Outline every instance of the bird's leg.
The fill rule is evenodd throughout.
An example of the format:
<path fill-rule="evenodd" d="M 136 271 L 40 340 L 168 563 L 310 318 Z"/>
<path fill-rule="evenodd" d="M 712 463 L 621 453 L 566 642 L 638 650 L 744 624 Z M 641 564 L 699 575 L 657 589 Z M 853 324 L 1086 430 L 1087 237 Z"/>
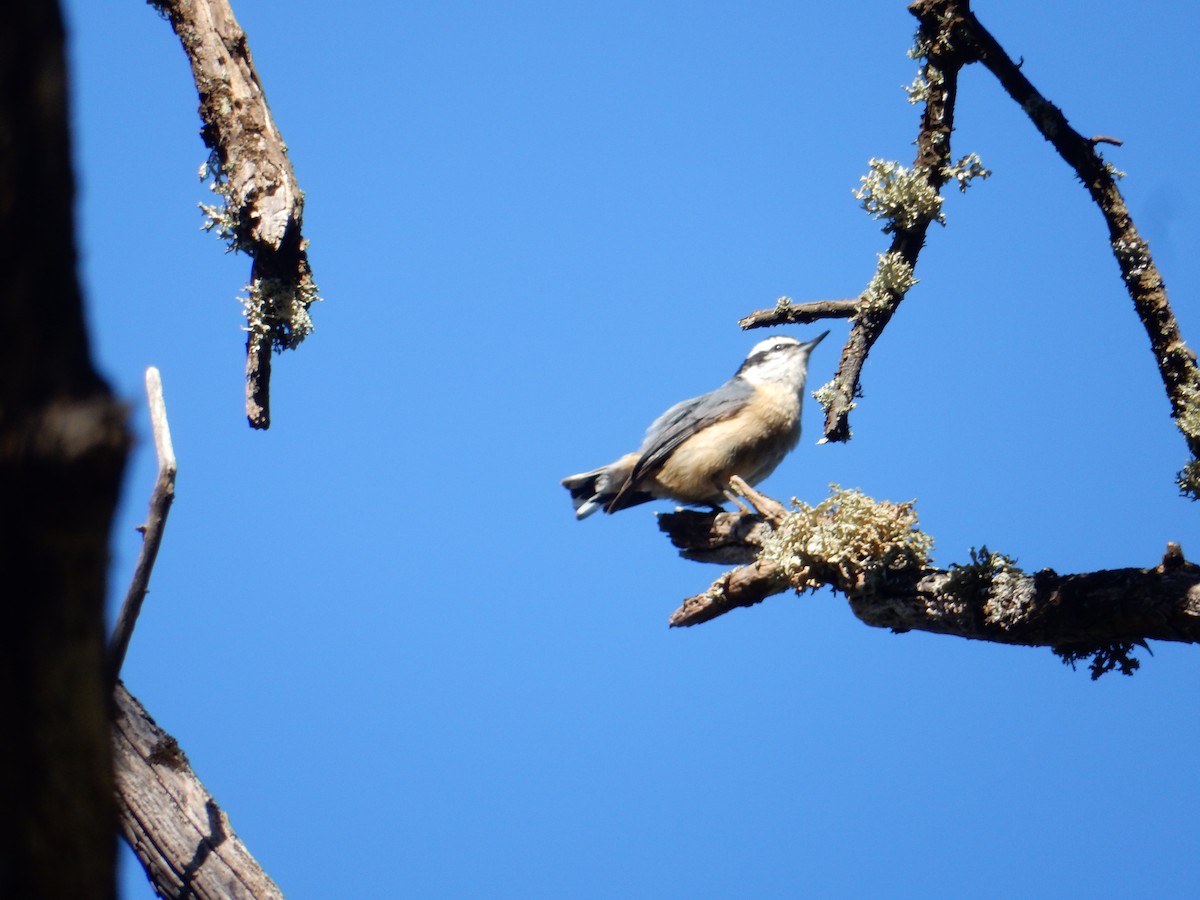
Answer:
<path fill-rule="evenodd" d="M 787 513 L 787 509 L 777 501 L 759 492 L 753 488 L 740 477 L 735 475 L 730 478 L 729 488 L 725 493 L 745 512 L 750 512 L 734 496 L 733 492 L 743 497 L 753 505 L 756 512 L 769 522 L 777 525 Z"/>
<path fill-rule="evenodd" d="M 753 510 L 743 503 L 741 498 L 732 486 L 724 486 L 721 491 L 724 496 L 734 504 L 743 515 L 754 515 Z"/>

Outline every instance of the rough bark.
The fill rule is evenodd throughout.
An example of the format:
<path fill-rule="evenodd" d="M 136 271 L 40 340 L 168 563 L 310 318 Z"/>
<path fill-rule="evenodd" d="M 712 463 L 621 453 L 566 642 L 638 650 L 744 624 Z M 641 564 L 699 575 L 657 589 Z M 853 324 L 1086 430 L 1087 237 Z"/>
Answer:
<path fill-rule="evenodd" d="M 918 135 L 914 170 L 922 172 L 929 186 L 940 192 L 947 178 L 959 72 L 963 66 L 978 62 L 989 70 L 1029 117 L 1035 127 L 1073 169 L 1105 219 L 1114 256 L 1147 335 L 1171 406 L 1194 460 L 1200 460 L 1200 372 L 1195 355 L 1184 343 L 1167 296 L 1165 285 L 1147 245 L 1136 228 L 1116 182 L 1120 174 L 1097 153 L 1098 144 L 1121 144 L 1117 139 L 1101 136 L 1086 138 L 1071 127 L 1064 113 L 1039 92 L 972 12 L 968 0 L 916 0 L 908 9 L 919 20 L 918 43 L 925 52 L 922 76 L 929 85 Z M 901 296 L 888 304 L 852 308 L 852 301 L 820 301 L 781 304 L 774 308 L 755 311 L 740 320 L 743 328 L 812 322 L 824 318 L 851 318 L 853 324 L 836 373 L 821 401 L 826 407 L 825 437 L 834 442 L 850 438 L 849 415 L 861 393 L 861 371 L 869 352 L 898 307 Z M 897 252 L 915 268 L 929 223 L 925 221 L 910 229 L 895 228 L 890 252 Z M 1200 463 L 1192 463 L 1196 468 L 1181 475 L 1181 484 L 1200 494 Z"/>
<path fill-rule="evenodd" d="M 825 390 L 822 402 L 826 409 L 825 439 L 843 443 L 851 438 L 849 415 L 861 393 L 861 374 L 868 355 L 902 302 L 904 293 L 890 290 L 886 296 L 868 304 L 865 293 L 856 301 L 819 301 L 797 304 L 781 304 L 773 309 L 755 311 L 740 320 L 743 328 L 768 327 L 782 324 L 811 322 L 824 318 L 851 318 L 852 325 L 834 377 Z M 929 91 L 923 108 L 913 169 L 935 194 L 940 194 L 952 162 L 950 145 L 954 122 L 958 75 L 966 59 L 949 45 L 936 39 L 938 31 L 927 33 L 924 45 L 928 50 L 922 72 L 928 82 L 938 85 Z M 908 224 L 891 223 L 885 228 L 893 234 L 887 254 L 896 254 L 914 271 L 932 219 L 923 216 Z"/>
<path fill-rule="evenodd" d="M 1052 647 L 1060 650 L 1090 652 L 1096 648 L 1143 643 L 1148 640 L 1200 643 L 1200 566 L 1187 562 L 1177 545 L 1171 545 L 1159 565 L 1063 575 L 1047 569 L 1030 575 L 1002 564 L 989 568 L 963 566 L 948 570 L 925 568 L 915 571 L 889 572 L 870 580 L 844 578 L 820 559 L 809 560 L 807 573 L 823 573 L 820 582 L 845 596 L 853 612 L 865 623 L 899 632 L 916 630 L 1000 643 Z M 692 626 L 790 589 L 780 565 L 755 560 L 773 524 L 780 522 L 776 509 L 764 509 L 761 495 L 749 490 L 748 497 L 765 515 L 684 512 L 660 516 L 660 527 L 685 556 L 695 560 L 746 563 L 717 580 L 708 591 L 687 599 L 670 620 L 671 626 Z"/>
<path fill-rule="evenodd" d="M 228 218 L 219 225 L 234 247 L 252 256 L 250 317 L 247 342 L 247 417 L 252 427 L 264 429 L 270 425 L 269 390 L 272 351 L 296 346 L 306 333 L 297 320 L 307 320 L 307 306 L 317 298 L 302 230 L 304 200 L 281 135 L 274 122 L 246 38 L 226 0 L 151 0 L 168 18 L 188 57 L 199 94 L 204 143 L 213 151 L 217 180 L 227 201 Z"/>
<path fill-rule="evenodd" d="M 63 27 L 57 2 L 12 0 L 0 24 L 0 247 L 5 248 L 0 305 L 0 565 L 5 581 L 0 676 L 6 749 L 0 832 L 0 897 L 110 898 L 115 895 L 115 824 L 108 736 L 108 705 L 105 687 L 103 618 L 109 534 L 129 444 L 124 412 L 92 365 L 77 278 Z"/>
<path fill-rule="evenodd" d="M 116 711 L 112 732 L 116 787 L 120 803 L 121 832 L 142 862 L 157 894 L 167 898 L 210 898 L 214 900 L 237 900 L 282 898 L 282 892 L 256 862 L 233 831 L 227 817 L 196 776 L 174 738 L 159 728 L 135 698 L 118 682 L 115 694 Z"/>

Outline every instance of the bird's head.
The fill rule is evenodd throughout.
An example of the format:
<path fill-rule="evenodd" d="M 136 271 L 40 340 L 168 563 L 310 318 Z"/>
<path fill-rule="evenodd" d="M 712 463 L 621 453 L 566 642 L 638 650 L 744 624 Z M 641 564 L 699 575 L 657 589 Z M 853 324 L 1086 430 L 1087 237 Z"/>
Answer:
<path fill-rule="evenodd" d="M 795 384 L 798 388 L 804 384 L 808 359 L 811 352 L 830 332 L 826 331 L 810 341 L 803 342 L 787 335 L 778 335 L 762 340 L 753 347 L 736 374 L 752 384 L 781 383 Z"/>

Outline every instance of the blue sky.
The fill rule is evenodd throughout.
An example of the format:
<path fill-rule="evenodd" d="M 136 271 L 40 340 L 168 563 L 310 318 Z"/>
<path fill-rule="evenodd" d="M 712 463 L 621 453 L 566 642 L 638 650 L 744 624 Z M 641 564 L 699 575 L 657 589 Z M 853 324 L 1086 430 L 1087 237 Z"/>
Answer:
<path fill-rule="evenodd" d="M 740 333 L 737 318 L 786 294 L 799 300 L 857 295 L 887 242 L 850 196 L 872 156 L 911 162 L 918 115 L 901 90 L 917 69 L 905 55 L 915 26 L 902 4 L 462 3 L 351 4 L 238 2 L 237 10 L 304 191 L 311 260 L 323 297 L 309 342 L 275 361 L 270 432 L 244 424 L 239 292 L 250 266 L 201 232 L 197 100 L 183 53 L 166 23 L 141 4 L 68 0 L 83 280 L 99 365 L 132 407 L 138 436 L 113 545 L 112 596 L 124 593 L 155 472 L 141 385 L 146 365 L 161 368 L 180 469 L 177 500 L 124 674 L 129 687 L 180 742 L 243 840 L 290 897 L 1191 896 L 1200 871 L 1194 834 L 1197 653 L 1162 644 L 1133 679 L 1072 673 L 1047 651 L 868 629 L 834 595 L 782 596 L 691 630 L 668 631 L 668 614 L 722 571 L 675 558 L 647 507 L 576 523 L 559 479 L 635 448 L 646 425 L 671 403 L 717 386 L 763 333 Z M 891 500 L 913 499 L 942 566 L 984 543 L 1034 571 L 1154 565 L 1170 539 L 1197 554 L 1196 509 L 1177 496 L 1172 477 L 1186 459 L 1149 351 L 1086 193 L 985 71 L 963 75 L 954 153 L 978 152 L 994 177 L 946 200 L 948 227 L 932 229 L 913 290 L 869 360 L 849 446 L 818 446 L 820 411 L 809 402 L 801 445 L 763 487 L 779 498 L 823 499 L 831 481 Z M 1200 334 L 1200 227 L 1184 193 L 1200 133 L 1194 44 L 1200 13 L 1190 4 L 1056 6 L 976 2 L 977 15 L 1081 132 L 1124 139 L 1104 154 L 1124 171 L 1127 201 L 1163 272 L 1185 336 Z M 810 365 L 816 385 L 830 378 L 847 325 L 838 322 Z M 152 896 L 134 858 L 124 851 L 123 897 Z"/>

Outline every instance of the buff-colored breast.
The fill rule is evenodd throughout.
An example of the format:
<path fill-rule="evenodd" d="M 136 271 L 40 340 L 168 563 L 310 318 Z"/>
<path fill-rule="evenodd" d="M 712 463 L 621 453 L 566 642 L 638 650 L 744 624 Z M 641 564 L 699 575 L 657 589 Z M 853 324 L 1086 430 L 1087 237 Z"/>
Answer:
<path fill-rule="evenodd" d="M 797 443 L 800 435 L 800 398 L 794 390 L 779 384 L 756 385 L 753 399 L 733 417 L 706 427 L 679 445 L 656 474 L 653 483 L 645 488 L 657 496 L 686 503 L 719 505 L 725 498 L 723 492 L 733 474 L 738 475 L 753 485 L 768 477 Z"/>

